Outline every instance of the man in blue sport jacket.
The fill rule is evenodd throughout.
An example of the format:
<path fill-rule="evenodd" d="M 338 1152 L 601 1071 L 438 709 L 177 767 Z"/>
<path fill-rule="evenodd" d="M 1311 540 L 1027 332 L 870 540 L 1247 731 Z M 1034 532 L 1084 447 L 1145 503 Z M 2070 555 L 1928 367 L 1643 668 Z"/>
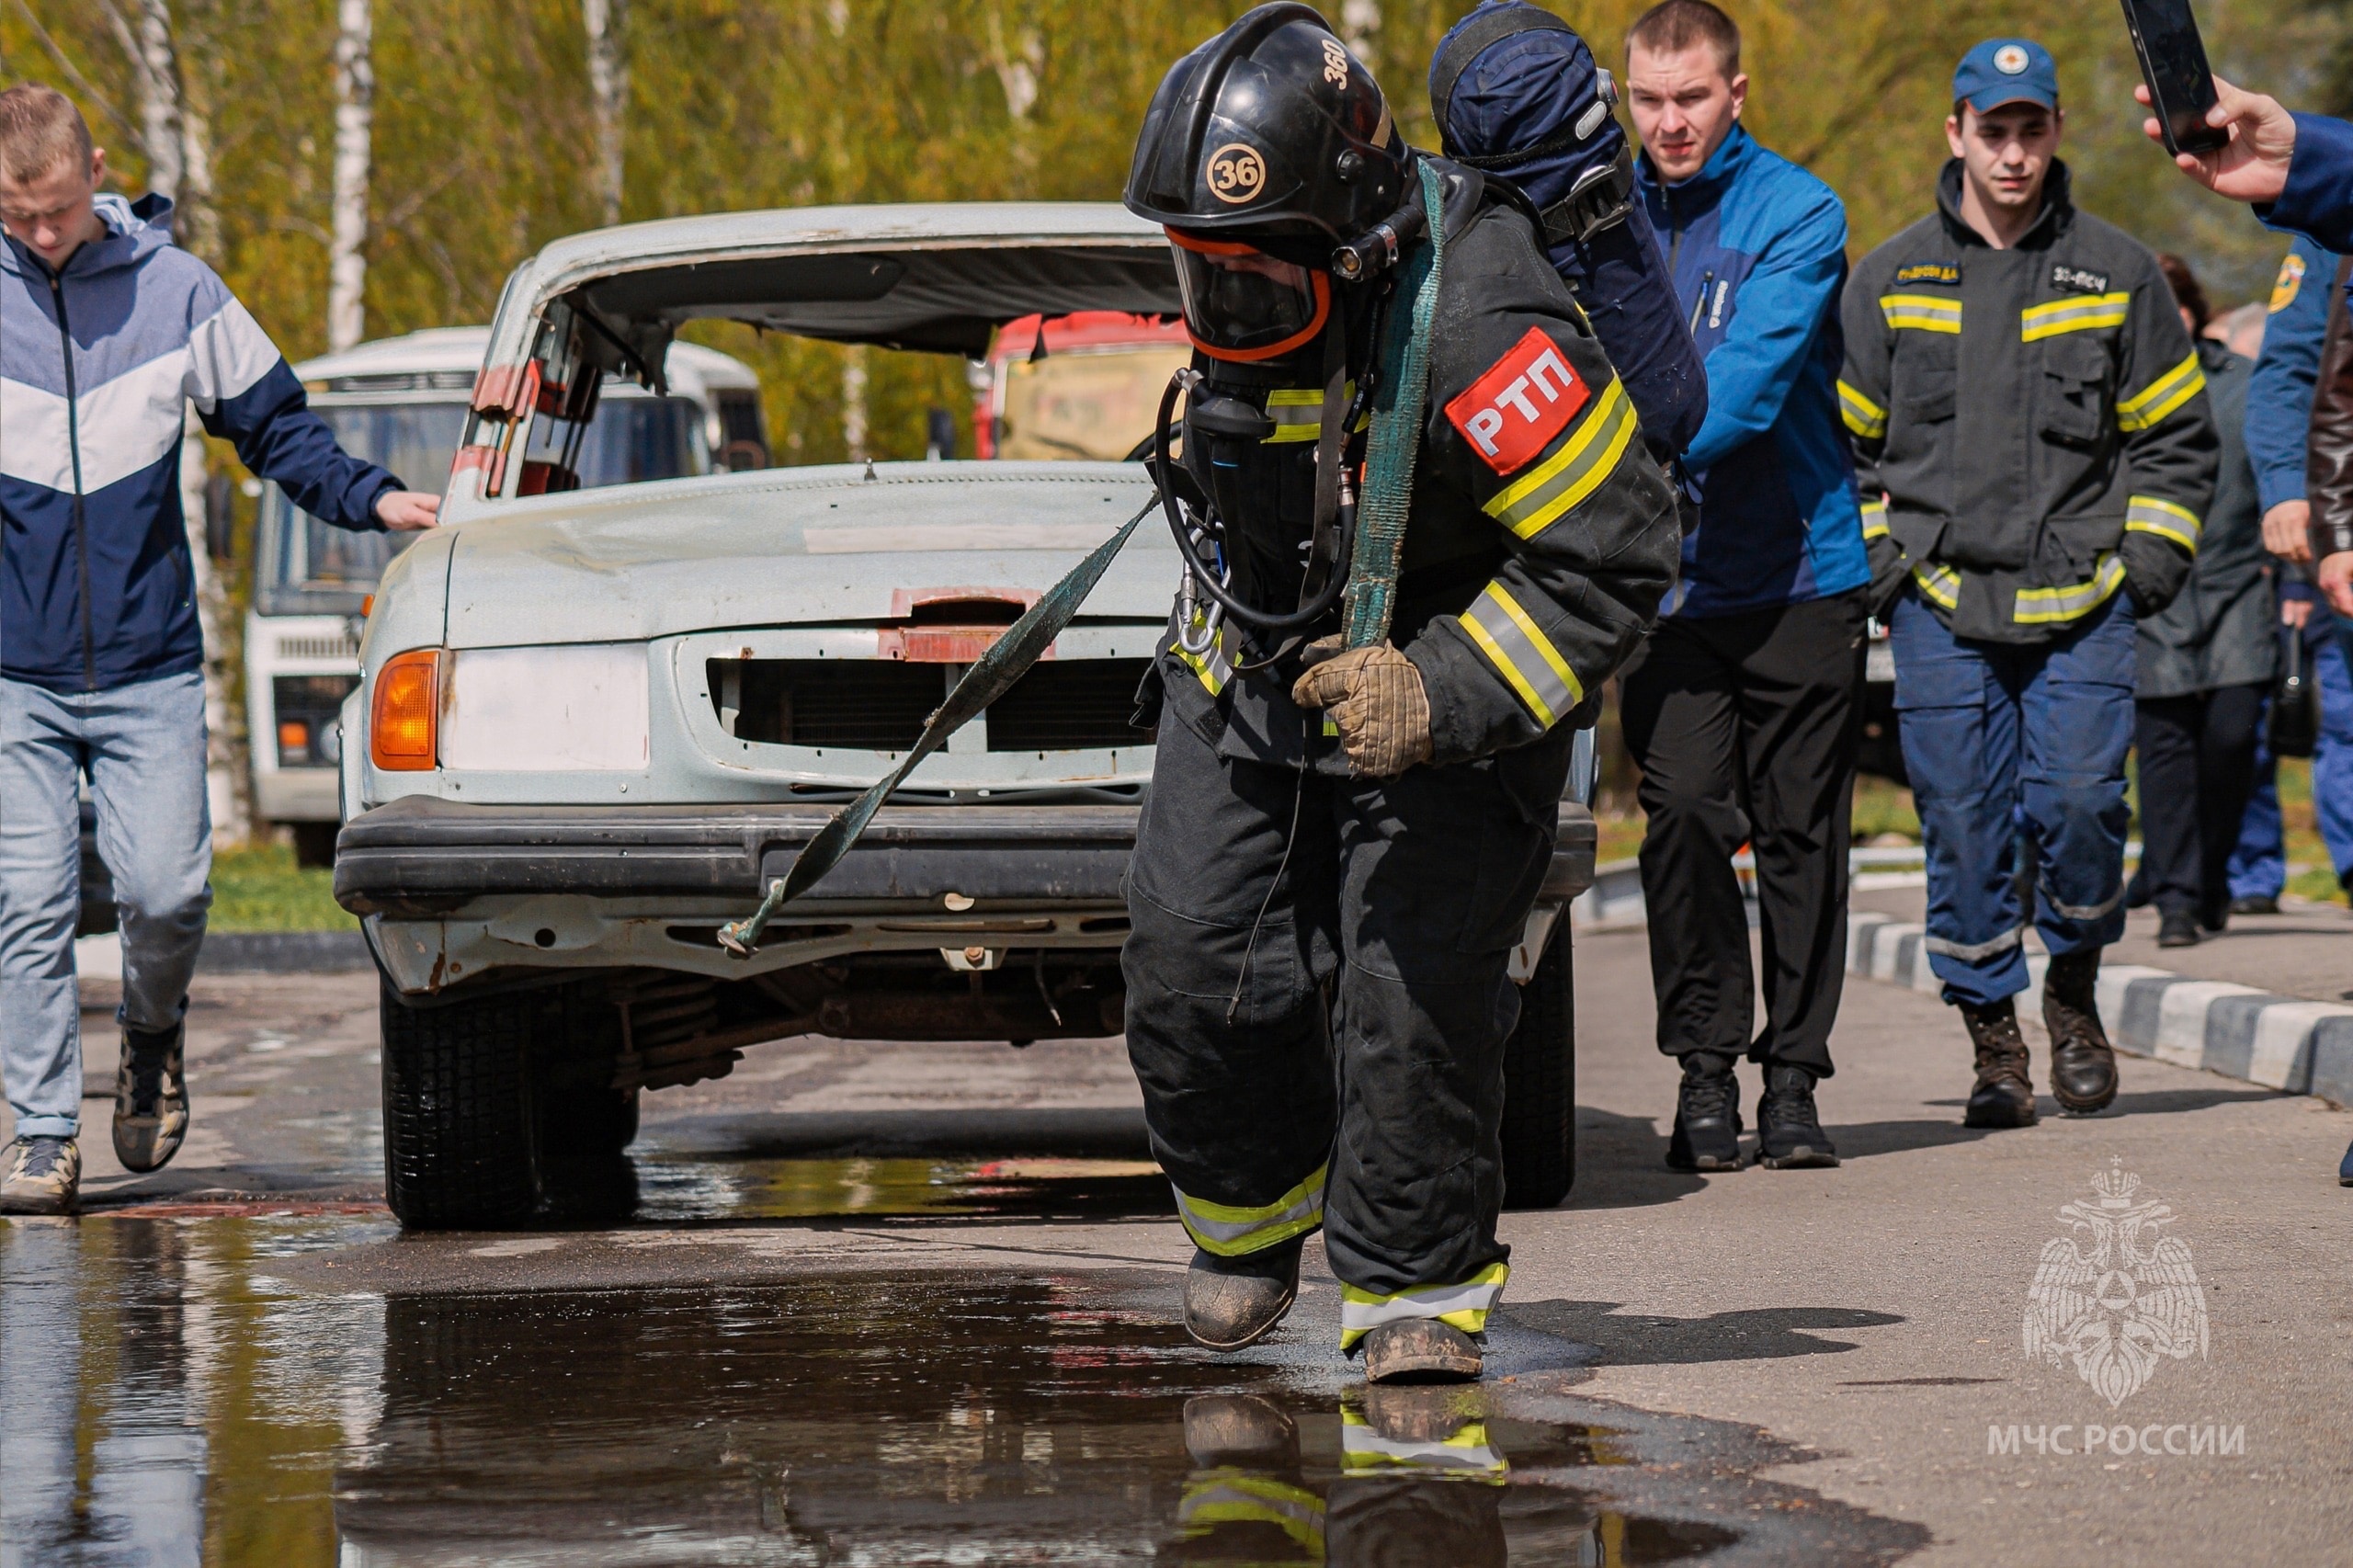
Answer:
<path fill-rule="evenodd" d="M 1820 180 L 1759 145 L 1738 123 L 1746 90 L 1736 26 L 1708 0 L 1667 0 L 1639 17 L 1628 33 L 1628 99 L 1643 147 L 1638 187 L 1707 373 L 1708 415 L 1685 457 L 1700 495 L 1699 526 L 1685 541 L 1681 586 L 1623 685 L 1622 716 L 1649 824 L 1641 856 L 1662 1051 L 1681 1060 L 1683 1076 L 1668 1163 L 1678 1169 L 1738 1169 L 1741 1119 L 1733 1064 L 1744 1053 L 1765 1069 L 1758 1154 L 1770 1167 L 1836 1165 L 1814 1108 L 1813 1084 L 1834 1071 L 1826 1043 L 1840 999 L 1845 960 L 1849 818 L 1872 573 L 1837 393 L 1847 224 L 1840 199 Z M 1746 917 L 1730 858 L 1745 843 L 1754 846 L 1762 929 L 1764 1027 L 1754 1030 Z"/>
<path fill-rule="evenodd" d="M 2317 823 L 2340 881 L 2353 875 L 2353 680 L 2336 634 L 2339 623 L 2310 585 L 2306 456 L 2321 352 L 2340 259 L 2299 235 L 2282 263 L 2271 299 L 2261 353 L 2249 381 L 2245 443 L 2255 470 L 2267 545 L 2282 562 L 2282 635 L 2300 637 L 2319 683 L 2323 722 L 2313 761 L 2313 785 Z M 2231 862 L 2232 913 L 2275 912 L 2285 877 L 2282 827 L 2275 784 L 2276 762 L 2265 748 L 2258 760 L 2259 780 Z"/>
<path fill-rule="evenodd" d="M 126 1169 L 152 1172 L 177 1153 L 189 1119 L 182 1050 L 184 1011 L 210 898 L 202 649 L 178 480 L 185 406 L 312 515 L 349 528 L 434 527 L 438 501 L 340 451 L 269 337 L 207 266 L 170 243 L 167 200 L 98 195 L 106 165 L 73 104 L 52 89 L 27 83 L 0 98 L 0 1061 L 17 1139 L 0 1159 L 0 1212 L 70 1212 L 78 1193 L 82 1076 L 73 941 L 78 911 L 78 778 L 91 781 L 99 850 L 113 878 L 122 941 L 122 1052 L 115 1089 L 113 1145 Z"/>

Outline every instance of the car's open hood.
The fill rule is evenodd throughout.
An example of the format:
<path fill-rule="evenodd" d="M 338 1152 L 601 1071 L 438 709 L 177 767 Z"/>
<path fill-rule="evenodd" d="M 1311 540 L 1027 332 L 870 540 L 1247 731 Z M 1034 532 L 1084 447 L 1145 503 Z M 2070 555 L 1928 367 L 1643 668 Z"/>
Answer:
<path fill-rule="evenodd" d="M 515 502 L 458 529 L 449 584 L 447 644 L 457 648 L 638 640 L 728 627 L 885 622 L 905 615 L 910 595 L 945 588 L 1043 592 L 1153 497 L 1139 464 L 926 462 L 767 471 L 633 485 Z M 1176 553 L 1157 517 L 1147 517 L 1084 608 L 1086 618 L 1160 620 L 1167 615 L 1177 577 Z"/>

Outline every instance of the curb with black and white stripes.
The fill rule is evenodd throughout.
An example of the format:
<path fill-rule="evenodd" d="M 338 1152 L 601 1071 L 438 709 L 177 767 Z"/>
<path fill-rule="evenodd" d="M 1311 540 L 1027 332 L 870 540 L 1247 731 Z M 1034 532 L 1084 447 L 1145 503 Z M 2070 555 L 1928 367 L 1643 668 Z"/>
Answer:
<path fill-rule="evenodd" d="M 2108 964 L 2099 971 L 2097 986 L 2098 1010 L 2111 1042 L 2119 1051 L 2222 1074 L 2285 1092 L 2316 1096 L 2340 1106 L 2353 1105 L 2353 1006 L 2272 994 L 2241 983 L 2193 979 L 2143 965 Z M 1867 911 L 1849 915 L 1847 972 L 1936 996 L 1941 991 L 1924 948 L 1926 926 Z M 2019 998 L 2022 1012 L 2038 1013 L 2046 956 L 2029 950 L 2029 991 Z"/>

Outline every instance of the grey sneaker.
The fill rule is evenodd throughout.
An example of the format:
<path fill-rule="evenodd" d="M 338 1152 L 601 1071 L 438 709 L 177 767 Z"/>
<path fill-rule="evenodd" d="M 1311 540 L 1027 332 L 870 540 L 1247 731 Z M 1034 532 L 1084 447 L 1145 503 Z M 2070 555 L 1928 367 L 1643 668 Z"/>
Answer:
<path fill-rule="evenodd" d="M 161 1169 L 176 1155 L 185 1138 L 189 1120 L 183 1057 L 184 1026 L 176 1025 L 169 1030 L 151 1033 L 125 1027 L 117 1078 L 112 1131 L 115 1152 L 126 1170 L 142 1173 Z"/>
<path fill-rule="evenodd" d="M 74 1211 L 78 1193 L 80 1158 L 76 1142 L 73 1139 L 38 1136 L 19 1139 L 10 1145 L 6 1174 L 0 1177 L 0 1213 L 37 1215 L 63 1215 Z"/>

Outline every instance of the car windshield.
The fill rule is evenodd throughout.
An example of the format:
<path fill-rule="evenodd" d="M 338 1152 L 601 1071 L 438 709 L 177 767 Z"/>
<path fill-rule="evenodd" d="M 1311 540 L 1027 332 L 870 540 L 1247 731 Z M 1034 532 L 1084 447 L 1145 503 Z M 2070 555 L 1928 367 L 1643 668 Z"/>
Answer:
<path fill-rule="evenodd" d="M 584 489 L 703 473 L 711 466 L 699 406 L 688 398 L 610 395 L 602 398 L 578 459 Z M 274 483 L 266 490 L 264 539 L 274 543 L 273 560 L 264 563 L 272 585 L 281 593 L 359 595 L 371 592 L 392 557 L 418 535 L 347 531 L 302 512 Z M 412 487 L 440 491 L 462 435 L 468 408 L 460 402 L 313 404 L 345 451 L 386 468 Z"/>

